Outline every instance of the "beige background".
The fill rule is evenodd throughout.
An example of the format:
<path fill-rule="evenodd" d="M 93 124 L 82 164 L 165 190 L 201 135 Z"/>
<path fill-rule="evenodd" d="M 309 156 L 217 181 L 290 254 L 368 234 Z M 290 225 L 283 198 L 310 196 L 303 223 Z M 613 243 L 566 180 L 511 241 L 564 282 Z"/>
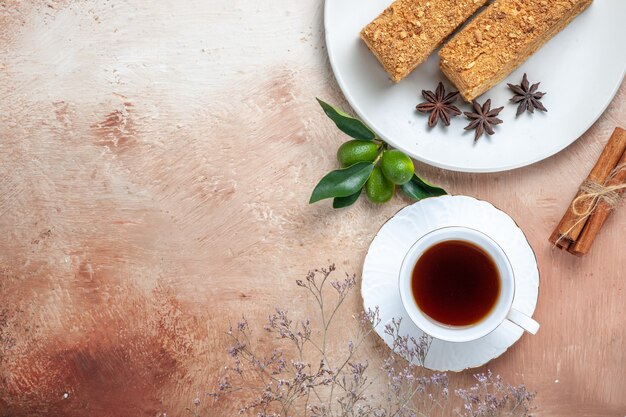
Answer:
<path fill-rule="evenodd" d="M 333 78 L 324 50 L 321 1 L 186 0 L 141 1 L 0 0 L 0 397 L 0 416 L 183 416 L 195 397 L 201 397 L 203 416 L 233 416 L 232 403 L 211 404 L 205 397 L 226 359 L 224 329 L 243 313 L 260 323 L 276 304 L 298 313 L 311 313 L 313 307 L 293 283 L 310 269 L 336 262 L 340 271 L 359 273 L 368 244 L 381 224 L 410 201 L 398 198 L 380 208 L 362 200 L 349 210 L 333 211 L 327 203 L 306 204 L 312 187 L 325 172 L 335 167 L 334 152 L 345 138 L 329 123 L 314 100 L 315 95 L 347 107 Z M 527 336 L 489 367 L 512 382 L 524 382 L 537 392 L 537 414 L 548 416 L 622 416 L 626 414 L 626 343 L 624 295 L 626 210 L 611 217 L 590 254 L 582 260 L 549 248 L 547 238 L 616 125 L 626 126 L 626 85 L 622 87 L 605 114 L 579 141 L 551 159 L 513 172 L 485 175 L 458 174 L 417 164 L 420 175 L 452 192 L 488 200 L 509 213 L 524 230 L 537 253 L 542 277 L 537 316 L 543 327 L 535 337 Z M 357 311 L 360 301 L 356 293 L 348 302 L 346 317 Z M 454 384 L 468 383 L 471 373 L 451 376 Z M 347 319 L 335 334 L 341 335 L 355 324 Z M 573 86 L 593 93 L 593 86 Z"/>

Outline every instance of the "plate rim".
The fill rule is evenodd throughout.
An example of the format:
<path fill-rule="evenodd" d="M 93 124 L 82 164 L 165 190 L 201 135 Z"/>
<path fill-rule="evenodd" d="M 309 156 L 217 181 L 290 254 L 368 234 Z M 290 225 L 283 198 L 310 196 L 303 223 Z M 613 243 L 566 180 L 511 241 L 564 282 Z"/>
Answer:
<path fill-rule="evenodd" d="M 561 146 L 547 154 L 518 163 L 503 165 L 491 168 L 476 168 L 460 167 L 433 161 L 429 159 L 418 155 L 405 146 L 399 145 L 397 142 L 382 135 L 367 116 L 363 112 L 352 95 L 349 94 L 342 76 L 338 72 L 336 66 L 336 60 L 329 41 L 329 31 L 327 25 L 329 10 L 329 3 L 336 0 L 325 0 L 323 17 L 324 19 L 324 37 L 326 49 L 330 64 L 334 77 L 338 84 L 342 93 L 354 111 L 367 126 L 376 133 L 376 135 L 394 147 L 406 153 L 415 159 L 423 163 L 434 167 L 456 172 L 471 173 L 492 173 L 509 171 L 529 166 L 552 157 L 578 141 L 593 125 L 604 113 L 613 100 L 623 82 L 626 75 L 626 59 L 622 69 L 622 75 L 611 88 L 611 92 L 606 98 L 604 103 L 596 114 L 591 118 L 589 123 L 577 133 L 572 141 Z"/>

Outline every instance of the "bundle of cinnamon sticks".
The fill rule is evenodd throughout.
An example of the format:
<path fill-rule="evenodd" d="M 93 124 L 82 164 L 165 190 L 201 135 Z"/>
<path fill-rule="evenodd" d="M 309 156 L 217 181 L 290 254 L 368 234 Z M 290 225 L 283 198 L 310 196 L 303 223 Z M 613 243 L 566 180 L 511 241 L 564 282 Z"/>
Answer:
<path fill-rule="evenodd" d="M 558 247 L 578 256 L 582 256 L 588 252 L 595 238 L 609 215 L 616 206 L 619 198 L 624 191 L 626 180 L 626 129 L 616 128 L 595 165 L 579 189 L 567 211 L 550 237 L 549 241 Z"/>

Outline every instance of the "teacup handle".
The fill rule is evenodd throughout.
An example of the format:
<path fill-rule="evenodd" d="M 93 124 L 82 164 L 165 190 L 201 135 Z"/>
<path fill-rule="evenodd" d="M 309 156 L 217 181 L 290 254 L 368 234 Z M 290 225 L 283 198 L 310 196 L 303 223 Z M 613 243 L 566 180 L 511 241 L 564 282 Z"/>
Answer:
<path fill-rule="evenodd" d="M 512 308 L 507 315 L 507 319 L 523 329 L 528 332 L 534 335 L 539 330 L 540 324 L 536 321 L 530 317 Z"/>

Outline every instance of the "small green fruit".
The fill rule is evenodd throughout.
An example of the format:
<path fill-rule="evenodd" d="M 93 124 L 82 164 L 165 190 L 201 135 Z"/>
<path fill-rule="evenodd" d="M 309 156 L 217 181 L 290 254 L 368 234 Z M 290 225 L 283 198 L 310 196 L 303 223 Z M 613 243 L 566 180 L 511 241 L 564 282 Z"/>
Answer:
<path fill-rule="evenodd" d="M 375 203 L 383 203 L 388 201 L 393 197 L 395 190 L 395 185 L 383 175 L 380 166 L 375 166 L 366 184 L 366 194 L 371 201 Z"/>
<path fill-rule="evenodd" d="M 347 167 L 359 162 L 367 162 L 374 161 L 378 154 L 378 148 L 375 142 L 363 140 L 351 140 L 346 142 L 340 146 L 337 152 L 337 158 L 343 167 Z"/>
<path fill-rule="evenodd" d="M 381 163 L 382 172 L 386 178 L 395 184 L 400 185 L 407 183 L 413 177 L 414 171 L 414 164 L 410 157 L 398 150 L 393 150 L 385 151 L 382 156 Z"/>

